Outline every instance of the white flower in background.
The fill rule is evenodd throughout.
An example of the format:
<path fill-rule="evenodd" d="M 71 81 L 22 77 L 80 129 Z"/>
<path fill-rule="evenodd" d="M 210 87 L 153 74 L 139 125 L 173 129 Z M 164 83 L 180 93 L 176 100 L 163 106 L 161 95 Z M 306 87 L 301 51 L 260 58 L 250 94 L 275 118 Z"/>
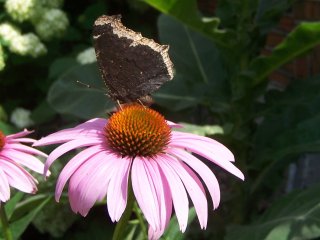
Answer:
<path fill-rule="evenodd" d="M 36 10 L 39 5 L 39 2 L 36 0 L 6 0 L 5 5 L 6 10 L 11 17 L 15 20 L 22 22 L 22 21 L 29 20 L 34 14 Z"/>
<path fill-rule="evenodd" d="M 18 28 L 14 27 L 12 24 L 8 23 L 1 23 L 0 26 L 0 39 L 2 39 L 5 43 L 10 44 L 11 41 L 16 38 L 21 36 L 21 34 Z"/>
<path fill-rule="evenodd" d="M 30 117 L 31 113 L 29 110 L 22 108 L 17 108 L 12 112 L 10 120 L 13 124 L 18 127 L 21 128 L 29 127 L 29 126 L 33 125 L 33 122 L 31 118 Z"/>
<path fill-rule="evenodd" d="M 59 37 L 63 35 L 69 24 L 69 23 L 68 19 L 66 15 L 62 10 L 58 9 L 46 9 L 44 8 L 42 13 L 34 24 L 35 24 L 35 29 L 37 33 L 41 39 L 48 40 L 52 38 Z"/>
<path fill-rule="evenodd" d="M 89 64 L 95 62 L 96 62 L 96 56 L 94 48 L 90 47 L 91 48 L 88 48 L 79 53 L 76 58 L 77 62 L 78 62 L 83 65 L 85 64 Z"/>
<path fill-rule="evenodd" d="M 2 71 L 3 70 L 5 66 L 4 55 L 1 43 L 0 45 L 0 71 Z"/>
<path fill-rule="evenodd" d="M 11 42 L 9 46 L 10 51 L 20 55 L 29 55 L 33 57 L 37 57 L 46 53 L 47 51 L 46 47 L 45 46 L 36 35 L 32 33 L 28 33 L 15 38 Z"/>
<path fill-rule="evenodd" d="M 62 6 L 64 2 L 64 0 L 41 0 L 41 4 L 46 7 L 51 8 L 58 8 Z"/>

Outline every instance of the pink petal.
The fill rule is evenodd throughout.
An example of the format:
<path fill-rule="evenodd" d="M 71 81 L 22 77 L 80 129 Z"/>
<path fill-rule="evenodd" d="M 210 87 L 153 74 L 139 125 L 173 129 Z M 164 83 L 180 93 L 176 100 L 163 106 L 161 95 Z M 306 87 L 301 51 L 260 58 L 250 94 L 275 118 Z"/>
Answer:
<path fill-rule="evenodd" d="M 107 187 L 109 180 L 106 176 L 110 169 L 112 164 L 116 161 L 112 161 L 111 157 L 105 158 L 105 155 L 101 154 L 93 156 L 82 165 L 80 167 L 71 178 L 69 186 L 72 185 L 77 185 L 75 189 L 74 195 L 77 199 L 73 199 L 78 202 L 74 205 L 73 209 L 79 212 L 82 216 L 86 216 L 95 203 L 102 195 L 104 196 L 106 195 Z M 70 201 L 71 205 L 73 203 Z"/>
<path fill-rule="evenodd" d="M 194 172 L 186 165 L 181 162 L 175 158 L 171 156 L 166 156 L 170 159 L 168 162 L 171 166 L 173 170 L 177 173 L 184 184 L 185 188 L 186 188 L 193 203 L 202 229 L 206 228 L 207 224 L 208 216 L 208 206 L 204 188 L 203 187 L 201 182 Z"/>
<path fill-rule="evenodd" d="M 8 135 L 7 134 L 6 139 L 11 139 L 9 140 L 13 139 L 23 137 L 32 133 L 34 131 L 29 131 L 26 129 L 25 129 L 22 131 L 14 134 Z"/>
<path fill-rule="evenodd" d="M 29 193 L 35 193 L 37 190 L 36 184 L 34 183 L 38 182 L 26 171 L 21 167 L 13 162 L 7 160 L 5 161 L 0 161 L 0 166 L 7 176 L 8 181 L 11 186 L 21 191 Z"/>
<path fill-rule="evenodd" d="M 172 197 L 174 207 L 181 231 L 183 232 L 186 230 L 188 218 L 189 203 L 187 194 L 184 186 L 180 178 L 168 162 L 171 160 L 167 155 L 158 155 L 155 161 L 158 163 L 164 175 L 168 181 Z"/>
<path fill-rule="evenodd" d="M 59 202 L 59 200 L 61 196 L 62 191 L 66 183 L 72 175 L 83 163 L 89 159 L 94 155 L 99 154 L 103 149 L 99 146 L 94 146 L 86 149 L 82 151 L 72 158 L 65 166 L 62 170 L 58 178 L 56 187 L 55 196 L 56 201 Z"/>
<path fill-rule="evenodd" d="M 100 144 L 103 140 L 104 139 L 94 138 L 81 138 L 79 139 L 70 141 L 58 147 L 53 151 L 51 153 L 48 157 L 46 163 L 45 162 L 44 174 L 46 174 L 49 168 L 54 161 L 61 156 L 67 152 L 77 148 L 79 148 L 93 145 L 97 145 Z"/>
<path fill-rule="evenodd" d="M 170 143 L 170 147 L 176 147 L 186 149 L 195 153 L 213 162 L 224 169 L 238 177 L 243 180 L 244 180 L 244 176 L 242 172 L 223 156 L 223 152 L 218 152 L 213 156 L 212 157 L 212 152 L 207 150 L 208 148 L 212 147 L 212 144 L 207 144 L 204 142 L 201 144 L 196 142 L 188 141 L 181 142 L 181 141 L 173 141 Z"/>
<path fill-rule="evenodd" d="M 42 162 L 37 158 L 29 154 L 22 152 L 17 151 L 13 149 L 3 149 L 1 153 L 2 156 L 11 160 L 21 165 L 25 166 L 34 171 L 39 173 L 43 173 L 44 166 Z"/>
<path fill-rule="evenodd" d="M 107 122 L 107 120 L 103 119 L 93 119 L 88 121 L 73 128 L 65 129 L 49 135 L 43 138 L 42 138 L 33 145 L 36 146 L 42 146 L 51 144 L 55 144 L 67 142 L 73 140 L 80 138 L 82 138 L 91 137 L 89 138 L 101 136 L 101 134 L 104 128 L 104 126 Z"/>
<path fill-rule="evenodd" d="M 114 166 L 115 170 L 111 176 L 107 192 L 107 206 L 110 218 L 114 222 L 119 220 L 123 213 L 125 209 L 127 203 L 128 181 L 130 169 L 131 164 L 132 160 L 124 157 L 117 157 L 116 161 L 114 162 Z"/>
<path fill-rule="evenodd" d="M 146 219 L 153 229 L 160 229 L 159 212 L 159 203 L 155 187 L 153 181 L 153 177 L 150 173 L 147 166 L 147 161 L 151 161 L 140 157 L 136 157 L 133 162 L 132 166 L 131 175 L 133 191 L 139 206 L 141 209 Z"/>
<path fill-rule="evenodd" d="M 30 154 L 37 155 L 45 157 L 48 157 L 47 154 L 44 153 L 38 150 L 28 146 L 22 144 L 16 143 L 9 143 L 11 144 L 6 144 L 6 147 L 5 145 L 4 149 L 11 148 L 9 149 L 14 149 L 22 152 Z"/>
<path fill-rule="evenodd" d="M 219 184 L 217 179 L 211 170 L 202 161 L 185 151 L 177 148 L 173 148 L 169 151 L 168 149 L 168 153 L 172 154 L 189 165 L 192 169 L 193 168 L 202 179 L 206 185 L 211 196 L 213 202 L 214 208 L 215 210 L 218 206 L 220 201 L 220 189 Z"/>
<path fill-rule="evenodd" d="M 5 202 L 10 199 L 10 190 L 9 183 L 7 179 L 6 175 L 2 169 L 0 167 L 0 202 Z M 3 161 L 1 158 L 0 161 Z"/>
<path fill-rule="evenodd" d="M 166 120 L 166 123 L 172 128 L 183 128 L 183 125 L 176 123 Z"/>
<path fill-rule="evenodd" d="M 215 140 L 207 137 L 199 136 L 194 134 L 178 132 L 172 132 L 172 142 L 179 142 L 183 143 L 187 145 L 191 144 L 203 144 L 203 147 L 206 147 L 208 151 L 210 151 L 214 154 L 224 158 L 229 161 L 233 162 L 235 161 L 234 156 L 230 150 L 222 144 Z"/>
<path fill-rule="evenodd" d="M 165 177 L 160 171 L 159 166 L 154 160 L 148 161 L 146 161 L 148 169 L 149 169 L 150 173 L 153 177 L 153 181 L 155 186 L 156 192 L 160 206 L 160 229 L 153 229 L 149 226 L 148 237 L 150 239 L 159 239 L 165 230 L 169 223 L 171 217 L 172 211 L 172 198 L 169 186 Z"/>
<path fill-rule="evenodd" d="M 7 139 L 7 142 L 10 143 L 35 143 L 37 140 L 29 138 L 16 138 L 14 139 Z"/>

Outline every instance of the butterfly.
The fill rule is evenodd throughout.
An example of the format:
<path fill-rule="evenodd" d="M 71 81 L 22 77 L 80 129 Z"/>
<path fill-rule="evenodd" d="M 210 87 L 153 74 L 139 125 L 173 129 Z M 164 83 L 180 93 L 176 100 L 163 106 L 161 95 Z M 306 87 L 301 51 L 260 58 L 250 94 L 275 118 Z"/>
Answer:
<path fill-rule="evenodd" d="M 125 27 L 121 22 L 121 15 L 108 16 L 103 15 L 96 20 L 93 27 L 93 40 L 98 64 L 104 82 L 108 90 L 108 95 L 115 101 L 122 103 L 129 103 L 139 101 L 150 96 L 150 94 L 160 88 L 166 82 L 173 78 L 173 66 L 168 53 L 169 46 L 165 45 L 161 45 L 150 39 L 144 37 L 139 33 Z"/>

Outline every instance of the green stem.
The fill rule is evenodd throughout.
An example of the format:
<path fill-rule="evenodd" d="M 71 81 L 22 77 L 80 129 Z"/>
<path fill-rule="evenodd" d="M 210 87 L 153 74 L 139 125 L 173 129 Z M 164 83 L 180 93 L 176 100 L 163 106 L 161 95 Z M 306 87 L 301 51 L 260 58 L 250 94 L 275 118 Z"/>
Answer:
<path fill-rule="evenodd" d="M 134 196 L 132 188 L 131 179 L 129 179 L 128 184 L 128 196 L 127 205 L 125 210 L 116 226 L 115 231 L 113 235 L 112 240 L 120 240 L 124 239 L 123 235 L 125 234 L 125 230 L 127 226 L 130 219 L 133 208 L 134 202 Z"/>
<path fill-rule="evenodd" d="M 0 203 L 0 216 L 2 227 L 3 232 L 3 236 L 5 240 L 13 240 L 12 232 L 11 232 L 8 220 L 4 206 L 4 203 Z"/>
<path fill-rule="evenodd" d="M 134 207 L 134 211 L 137 217 L 142 231 L 144 235 L 144 237 L 145 235 L 147 240 L 147 228 L 146 228 L 144 220 L 140 210 L 137 204 L 135 202 Z"/>

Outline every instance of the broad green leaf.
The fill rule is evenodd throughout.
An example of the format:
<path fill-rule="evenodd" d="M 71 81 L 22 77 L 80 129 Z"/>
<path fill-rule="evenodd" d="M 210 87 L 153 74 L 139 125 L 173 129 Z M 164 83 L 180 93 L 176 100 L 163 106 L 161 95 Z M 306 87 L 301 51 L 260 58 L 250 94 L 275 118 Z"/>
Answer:
<path fill-rule="evenodd" d="M 17 129 L 13 126 L 1 121 L 0 122 L 0 130 L 6 135 L 14 133 Z"/>
<path fill-rule="evenodd" d="M 94 117 L 105 116 L 107 111 L 111 109 L 113 105 L 108 99 L 105 93 L 103 83 L 98 72 L 97 64 L 92 64 L 88 65 L 78 66 L 69 70 L 51 85 L 48 95 L 48 101 L 55 110 L 60 113 L 66 113 L 85 119 Z M 90 84 L 91 89 L 76 82 L 79 81 L 85 84 Z"/>
<path fill-rule="evenodd" d="M 184 239 L 184 233 L 181 232 L 180 229 L 176 216 L 174 216 L 170 221 L 169 225 L 166 230 L 161 239 L 166 240 L 180 240 Z M 189 209 L 188 220 L 188 224 L 191 224 L 193 220 L 194 220 L 196 216 L 196 212 L 194 208 L 195 207 L 193 207 Z"/>
<path fill-rule="evenodd" d="M 62 237 L 76 220 L 80 218 L 80 216 L 74 213 L 70 208 L 69 202 L 65 202 L 60 199 L 59 203 L 51 202 L 51 204 L 47 204 L 37 215 L 32 222 L 33 226 L 37 228 L 41 233 L 48 233 L 52 236 L 56 238 Z"/>
<path fill-rule="evenodd" d="M 217 125 L 198 125 L 187 123 L 178 123 L 180 124 L 184 127 L 182 128 L 176 128 L 175 131 L 187 132 L 203 136 L 210 135 L 219 134 L 223 134 L 224 132 L 223 128 L 221 126 Z"/>
<path fill-rule="evenodd" d="M 15 240 L 20 238 L 21 235 L 32 221 L 37 214 L 49 201 L 53 197 L 46 197 L 48 198 L 43 198 L 42 201 L 29 212 L 25 215 L 17 220 L 11 223 L 10 226 L 13 236 L 13 237 Z"/>
<path fill-rule="evenodd" d="M 58 78 L 61 75 L 69 69 L 80 64 L 73 58 L 58 58 L 60 59 L 56 59 L 50 66 L 49 71 L 49 78 L 54 79 Z"/>
<path fill-rule="evenodd" d="M 48 198 L 49 198 L 47 195 L 43 194 L 38 194 L 36 195 L 30 196 L 22 201 L 21 201 L 15 205 L 15 208 L 12 216 L 10 220 L 11 221 L 16 221 L 26 214 L 34 209 L 40 204 Z"/>
<path fill-rule="evenodd" d="M 56 113 L 52 107 L 50 106 L 46 100 L 44 100 L 32 111 L 31 118 L 36 124 L 41 124 L 47 122 L 49 122 L 56 114 Z"/>
<path fill-rule="evenodd" d="M 15 193 L 13 197 L 11 197 L 9 201 L 5 203 L 5 209 L 8 219 L 10 219 L 16 207 L 17 203 L 21 200 L 24 195 L 24 193 L 23 193 L 19 191 Z"/>
<path fill-rule="evenodd" d="M 289 194 L 280 199 L 275 203 L 260 217 L 254 220 L 254 224 L 239 226 L 233 226 L 228 228 L 227 231 L 226 240 L 235 240 L 233 239 L 242 240 L 285 240 L 312 239 L 320 237 L 320 205 L 319 201 L 320 191 L 320 185 L 317 185 L 309 189 Z"/>
<path fill-rule="evenodd" d="M 158 103 L 172 110 L 179 110 L 200 104 L 211 104 L 214 102 L 223 102 L 227 101 L 228 97 L 227 75 L 218 50 L 211 41 L 199 34 L 191 30 L 169 16 L 163 15 L 159 17 L 158 24 L 160 39 L 162 43 L 170 45 L 169 53 L 170 57 L 174 64 L 175 72 L 175 76 L 173 80 L 167 83 L 155 94 L 155 98 Z"/>
<path fill-rule="evenodd" d="M 253 137 L 254 146 L 253 150 L 254 162 L 250 163 L 252 168 L 261 169 L 259 176 L 251 186 L 253 191 L 258 190 L 261 183 L 270 182 L 270 178 L 277 170 L 282 169 L 288 165 L 291 161 L 286 161 L 288 157 L 292 158 L 302 153 L 309 152 L 320 152 L 320 131 L 319 127 L 320 117 L 320 97 L 319 93 L 320 85 L 320 76 L 299 82 L 294 82 L 285 92 L 279 92 L 271 91 L 266 96 L 266 102 L 264 111 L 259 115 L 264 118 L 262 123 L 258 125 L 257 130 Z"/>
<path fill-rule="evenodd" d="M 250 81 L 250 78 L 252 79 L 252 85 L 256 85 L 260 83 L 267 78 L 268 75 L 278 68 L 294 59 L 310 50 L 319 44 L 320 44 L 320 22 L 303 22 L 296 27 L 276 48 L 272 51 L 271 55 L 266 57 L 262 56 L 254 60 L 249 67 L 248 71 L 245 75 L 245 81 Z M 249 79 L 246 79 L 247 76 Z"/>
<path fill-rule="evenodd" d="M 227 47 L 229 43 L 233 41 L 230 33 L 226 30 L 219 30 L 218 27 L 220 20 L 217 18 L 205 18 L 201 16 L 198 10 L 196 0 L 166 0 L 162 1 L 156 0 L 143 0 L 147 3 L 157 9 L 163 13 L 171 16 L 175 18 L 194 30 L 195 30 L 204 34 L 210 38 L 218 45 L 223 47 Z"/>
<path fill-rule="evenodd" d="M 269 31 L 279 23 L 279 20 L 284 14 L 292 5 L 292 3 L 296 0 L 260 0 L 255 19 L 256 23 L 259 27 L 261 32 L 263 33 L 267 33 Z"/>

